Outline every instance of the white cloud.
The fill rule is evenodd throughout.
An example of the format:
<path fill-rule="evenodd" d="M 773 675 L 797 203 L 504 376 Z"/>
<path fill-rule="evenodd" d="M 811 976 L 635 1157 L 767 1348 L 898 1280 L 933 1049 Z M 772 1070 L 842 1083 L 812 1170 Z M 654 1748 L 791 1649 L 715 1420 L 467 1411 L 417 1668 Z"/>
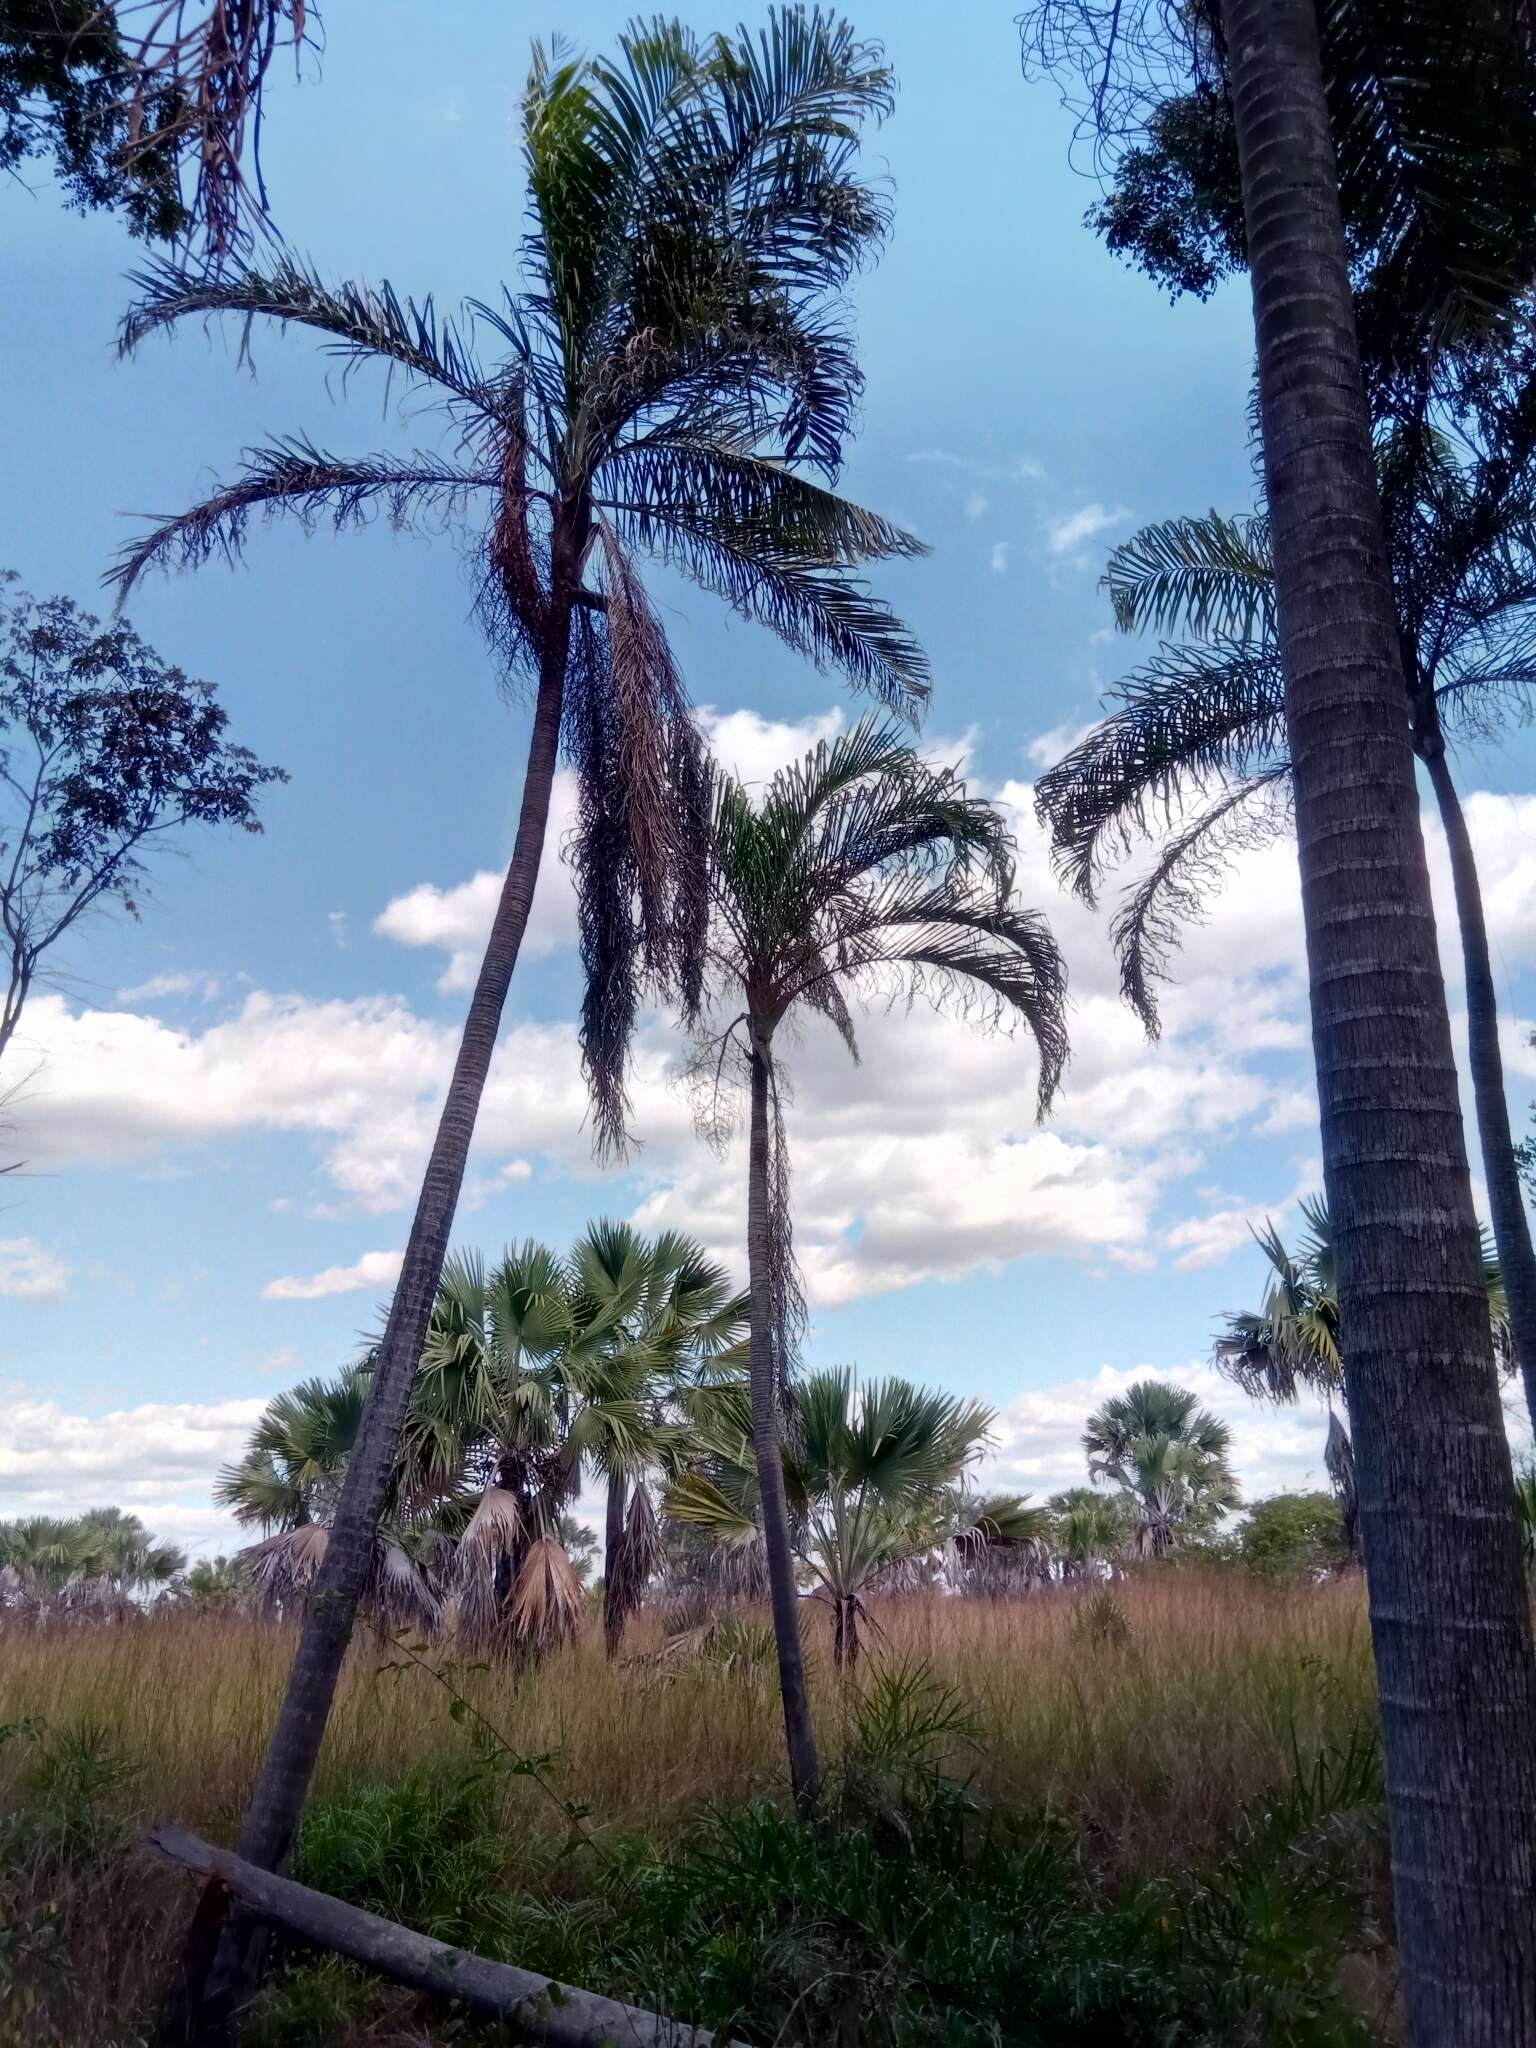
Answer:
<path fill-rule="evenodd" d="M 1187 1389 L 1230 1426 L 1233 1438 L 1231 1460 L 1245 1499 L 1250 1501 L 1280 1490 L 1327 1489 L 1323 1454 L 1327 1426 L 1324 1406 L 1310 1399 L 1293 1408 L 1280 1409 L 1250 1400 L 1215 1371 L 1208 1361 L 1192 1361 L 1171 1370 L 1144 1365 L 1119 1370 L 1105 1365 L 1094 1375 L 1023 1392 L 999 1406 L 997 1444 L 984 1469 L 984 1484 L 1030 1493 L 1035 1499 L 1088 1480 L 1081 1438 L 1087 1416 L 1106 1399 L 1123 1392 L 1135 1381 L 1150 1377 L 1169 1380 Z"/>
<path fill-rule="evenodd" d="M 755 789 L 819 743 L 833 739 L 849 724 L 842 706 L 795 721 L 769 720 L 750 708 L 724 713 L 706 704 L 698 714 L 714 757 L 727 774 Z"/>
<path fill-rule="evenodd" d="M 1053 766 L 1085 739 L 1094 726 L 1095 721 L 1077 722 L 1069 720 L 1031 739 L 1025 747 L 1026 758 L 1043 769 Z"/>
<path fill-rule="evenodd" d="M 1081 506 L 1075 511 L 1047 523 L 1047 538 L 1050 552 L 1055 555 L 1069 554 L 1086 542 L 1119 525 L 1133 516 L 1127 507 L 1118 504 L 1107 509 L 1099 500 Z"/>
<path fill-rule="evenodd" d="M 993 573 L 1001 575 L 1007 572 L 1012 548 L 1012 544 L 1006 540 L 993 543 L 989 558 L 989 565 Z"/>
<path fill-rule="evenodd" d="M 348 914 L 342 910 L 334 910 L 327 913 L 327 922 L 334 942 L 338 949 L 345 950 L 349 943 Z"/>
<path fill-rule="evenodd" d="M 445 889 L 427 882 L 390 901 L 373 923 L 374 932 L 403 944 L 436 948 L 449 953 L 449 963 L 437 986 L 446 991 L 468 990 L 474 986 L 504 880 L 504 870 L 480 871 L 468 881 Z M 543 958 L 577 942 L 577 909 L 570 870 L 559 851 L 576 818 L 577 797 L 574 775 L 563 769 L 556 777 L 542 863 L 520 957 Z"/>
<path fill-rule="evenodd" d="M 212 1001 L 220 991 L 221 984 L 218 977 L 191 971 L 177 970 L 158 974 L 135 986 L 118 990 L 118 1000 L 125 1003 L 154 1000 L 168 997 L 196 995 L 205 1001 Z"/>
<path fill-rule="evenodd" d="M 984 480 L 1015 483 L 1045 480 L 1047 473 L 1045 466 L 1033 457 L 1022 455 L 1006 461 L 970 458 L 936 446 L 907 453 L 904 459 L 907 463 L 946 469 Z"/>
<path fill-rule="evenodd" d="M 981 520 L 989 508 L 990 501 L 986 495 L 978 491 L 973 491 L 964 499 L 964 509 L 966 517 L 973 522 Z"/>
<path fill-rule="evenodd" d="M 255 1369 L 261 1376 L 295 1380 L 302 1370 L 302 1356 L 291 1347 L 285 1346 L 280 1348 Z"/>
<path fill-rule="evenodd" d="M 39 1302 L 59 1300 L 63 1295 L 70 1269 L 64 1260 L 29 1236 L 0 1239 L 0 1296 Z"/>
<path fill-rule="evenodd" d="M 365 1289 L 391 1287 L 398 1276 L 403 1256 L 401 1251 L 367 1251 L 350 1266 L 332 1266 L 310 1276 L 282 1276 L 267 1283 L 262 1289 L 262 1298 L 266 1300 L 308 1301 Z"/>

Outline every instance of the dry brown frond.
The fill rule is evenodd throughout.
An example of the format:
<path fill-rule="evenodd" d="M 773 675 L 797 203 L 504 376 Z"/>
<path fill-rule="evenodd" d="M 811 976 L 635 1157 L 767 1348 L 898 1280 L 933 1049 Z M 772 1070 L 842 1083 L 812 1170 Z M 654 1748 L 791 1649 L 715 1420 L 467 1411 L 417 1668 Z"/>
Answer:
<path fill-rule="evenodd" d="M 547 1534 L 536 1539 L 529 1547 L 518 1576 L 512 1602 L 511 1619 L 517 1636 L 532 1645 L 543 1649 L 575 1636 L 586 1609 L 581 1583 L 567 1554 L 556 1538 Z"/>

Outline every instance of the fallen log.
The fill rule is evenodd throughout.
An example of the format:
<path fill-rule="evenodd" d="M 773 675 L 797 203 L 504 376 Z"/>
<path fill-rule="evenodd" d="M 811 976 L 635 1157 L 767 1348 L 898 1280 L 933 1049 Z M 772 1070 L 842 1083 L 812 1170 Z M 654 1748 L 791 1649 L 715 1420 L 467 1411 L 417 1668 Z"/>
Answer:
<path fill-rule="evenodd" d="M 719 2041 L 711 2032 L 457 1948 L 258 1867 L 175 1826 L 162 1823 L 142 1836 L 143 1847 L 165 1862 L 220 1881 L 248 1913 L 311 1944 L 339 1953 L 408 1988 L 457 2002 L 484 2016 L 507 2022 L 544 2048 L 741 2048 L 741 2044 Z"/>

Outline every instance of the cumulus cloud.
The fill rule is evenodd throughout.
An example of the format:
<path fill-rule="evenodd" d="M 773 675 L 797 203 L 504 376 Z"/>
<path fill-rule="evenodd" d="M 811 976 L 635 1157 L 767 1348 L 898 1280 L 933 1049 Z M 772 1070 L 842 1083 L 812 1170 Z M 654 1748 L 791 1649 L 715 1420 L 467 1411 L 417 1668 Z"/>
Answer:
<path fill-rule="evenodd" d="M 0 1295 L 37 1302 L 58 1300 L 63 1296 L 70 1269 L 64 1260 L 29 1236 L 0 1239 Z"/>
<path fill-rule="evenodd" d="M 1122 524 L 1133 516 L 1129 509 L 1119 504 L 1109 508 L 1096 500 L 1047 523 L 1047 544 L 1052 555 L 1066 555 L 1098 536 Z"/>
<path fill-rule="evenodd" d="M 469 990 L 474 985 L 504 880 L 504 870 L 480 871 L 468 881 L 444 888 L 428 881 L 391 900 L 374 921 L 373 931 L 406 946 L 434 948 L 449 953 L 449 962 L 437 985 L 445 991 Z M 576 780 L 569 770 L 559 771 L 553 789 L 545 852 L 520 956 L 531 959 L 546 956 L 576 943 L 578 933 L 576 899 L 570 871 L 559 852 L 577 816 Z"/>
<path fill-rule="evenodd" d="M 1292 1408 L 1276 1408 L 1253 1402 L 1217 1373 L 1207 1360 L 1195 1360 L 1170 1369 L 1144 1365 L 1121 1369 L 1105 1365 L 1094 1375 L 1027 1390 L 1000 1404 L 994 1447 L 982 1477 L 986 1485 L 1030 1494 L 1037 1500 L 1066 1487 L 1085 1484 L 1087 1473 L 1081 1438 L 1087 1416 L 1108 1399 L 1147 1377 L 1170 1380 L 1189 1391 L 1232 1428 L 1232 1461 L 1244 1498 L 1251 1501 L 1277 1491 L 1327 1488 L 1323 1455 L 1327 1423 L 1325 1406 L 1309 1398 Z"/>
<path fill-rule="evenodd" d="M 365 1289 L 391 1287 L 398 1276 L 403 1256 L 401 1250 L 364 1252 L 352 1265 L 328 1267 L 310 1276 L 282 1276 L 267 1283 L 262 1290 L 262 1298 L 268 1300 L 308 1301 Z"/>

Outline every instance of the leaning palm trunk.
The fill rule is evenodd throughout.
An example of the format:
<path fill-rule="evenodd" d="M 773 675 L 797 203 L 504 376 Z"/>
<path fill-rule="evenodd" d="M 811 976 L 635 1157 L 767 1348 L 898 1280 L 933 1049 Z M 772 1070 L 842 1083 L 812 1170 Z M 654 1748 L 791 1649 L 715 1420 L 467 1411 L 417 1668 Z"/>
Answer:
<path fill-rule="evenodd" d="M 1254 297 L 1262 426 L 1309 969 L 1326 1186 L 1336 1234 L 1341 1318 L 1378 1679 L 1407 2040 L 1417 2048 L 1483 2048 L 1536 2042 L 1536 1675 L 1443 983 L 1440 976 L 1404 703 L 1405 687 L 1381 531 L 1314 0 L 1222 0 Z"/>
<path fill-rule="evenodd" d="M 1491 1221 L 1507 1305 L 1510 1336 L 1532 1422 L 1536 1426 L 1536 1258 L 1522 1192 L 1509 1116 L 1498 1031 L 1498 1011 L 1479 877 L 1462 807 L 1441 743 L 1424 756 L 1447 839 L 1463 955 L 1470 1069 Z"/>
<path fill-rule="evenodd" d="M 541 863 L 558 748 L 570 619 L 569 602 L 551 607 L 550 635 L 544 647 L 516 839 L 420 1195 L 377 1362 L 359 1440 L 352 1454 L 273 1732 L 238 1841 L 239 1856 L 263 1869 L 280 1870 L 290 1854 L 357 1611 L 372 1569 L 375 1539 L 450 1234 L 474 1128 Z M 194 1924 L 187 1978 L 191 2004 L 203 2008 L 199 2023 L 211 2027 L 235 2008 L 248 1982 L 253 1951 L 251 1929 L 225 1923 L 223 1904 L 208 1897 Z"/>
<path fill-rule="evenodd" d="M 781 1405 L 775 1365 L 774 1333 L 778 1326 L 773 1299 L 769 1156 L 769 1102 L 771 1049 L 752 1027 L 748 1226 L 748 1250 L 751 1315 L 749 1346 L 752 1423 L 762 1526 L 792 1786 L 797 1808 L 804 1814 L 814 1805 L 818 1788 L 818 1768 L 806 1682 L 792 1543 L 780 1443 Z"/>

